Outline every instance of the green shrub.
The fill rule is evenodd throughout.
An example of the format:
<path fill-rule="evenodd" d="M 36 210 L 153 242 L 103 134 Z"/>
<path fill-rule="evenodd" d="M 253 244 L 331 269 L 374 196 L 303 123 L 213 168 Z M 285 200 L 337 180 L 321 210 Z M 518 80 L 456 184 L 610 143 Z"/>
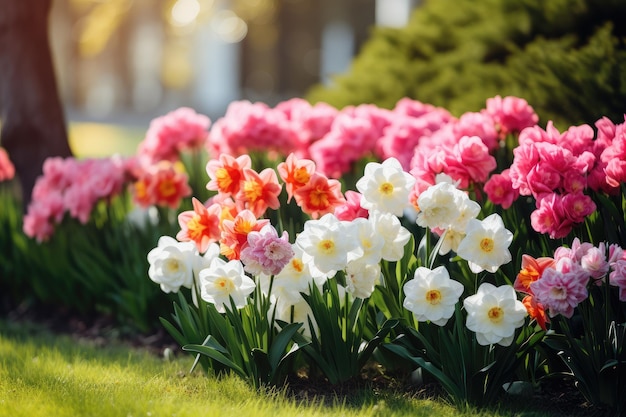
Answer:
<path fill-rule="evenodd" d="M 477 111 L 484 107 L 486 99 L 498 95 L 513 95 L 525 98 L 542 118 L 541 123 L 552 120 L 561 128 L 572 124 L 591 123 L 603 116 L 619 121 L 623 119 L 626 96 L 626 27 L 621 20 L 626 14 L 626 2 L 618 0 L 559 0 L 555 1 L 533 0 L 488 0 L 477 2 L 469 0 L 427 0 L 414 13 L 409 24 L 403 28 L 375 28 L 369 41 L 365 44 L 348 72 L 337 76 L 331 86 L 313 86 L 307 97 L 311 102 L 324 101 L 340 108 L 363 103 L 373 103 L 390 109 L 402 97 L 409 97 L 445 108 L 457 115 L 467 111 Z"/>

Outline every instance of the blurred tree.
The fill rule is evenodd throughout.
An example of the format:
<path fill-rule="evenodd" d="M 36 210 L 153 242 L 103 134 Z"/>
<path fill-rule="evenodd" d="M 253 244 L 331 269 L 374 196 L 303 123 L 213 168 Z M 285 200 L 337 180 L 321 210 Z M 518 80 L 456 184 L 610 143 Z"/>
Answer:
<path fill-rule="evenodd" d="M 63 109 L 59 99 L 48 37 L 48 17 L 52 0 L 0 0 L 0 100 L 2 126 L 0 137 L 3 147 L 7 149 L 14 164 L 21 184 L 24 208 L 28 205 L 36 178 L 41 174 L 44 160 L 51 156 L 70 156 L 71 152 L 68 141 Z"/>
<path fill-rule="evenodd" d="M 525 98 L 535 108 L 543 123 L 552 119 L 559 129 L 566 129 L 570 124 L 592 123 L 604 115 L 617 122 L 623 121 L 626 105 L 626 0 L 483 0 L 425 0 L 423 5 L 415 11 L 407 28 L 376 28 L 346 74 L 337 75 L 332 86 L 315 86 L 306 97 L 311 101 L 325 101 L 338 107 L 362 103 L 373 103 L 390 108 L 402 97 L 406 96 L 428 103 L 445 107 L 457 115 L 467 111 L 476 111 L 484 107 L 486 99 L 498 95 L 514 95 Z"/>

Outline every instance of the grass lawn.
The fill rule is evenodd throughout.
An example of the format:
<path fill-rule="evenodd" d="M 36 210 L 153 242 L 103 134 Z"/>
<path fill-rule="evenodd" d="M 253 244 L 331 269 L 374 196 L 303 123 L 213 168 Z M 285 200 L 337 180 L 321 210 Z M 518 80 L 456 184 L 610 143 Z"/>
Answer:
<path fill-rule="evenodd" d="M 366 390 L 348 399 L 337 400 L 335 406 L 313 401 L 304 403 L 277 392 L 257 392 L 235 377 L 214 378 L 205 376 L 201 373 L 187 373 L 193 358 L 181 354 L 171 362 L 152 354 L 116 343 L 104 348 L 85 342 L 80 342 L 64 335 L 56 335 L 35 325 L 16 324 L 0 319 L 0 417 L 69 416 L 255 416 L 282 417 L 305 416 L 466 416 L 497 417 L 501 416 L 542 417 L 553 415 L 535 411 L 472 411 L 460 412 L 440 401 L 413 398 L 405 394 L 383 393 Z"/>

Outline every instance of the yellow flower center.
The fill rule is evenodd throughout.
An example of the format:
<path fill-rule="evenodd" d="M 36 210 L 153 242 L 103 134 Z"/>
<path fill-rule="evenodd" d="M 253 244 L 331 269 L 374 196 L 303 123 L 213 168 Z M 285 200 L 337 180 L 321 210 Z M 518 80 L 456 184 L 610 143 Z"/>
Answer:
<path fill-rule="evenodd" d="M 313 207 L 324 208 L 328 206 L 329 205 L 329 201 L 327 192 L 324 190 L 316 189 L 310 193 L 310 202 Z"/>
<path fill-rule="evenodd" d="M 233 181 L 232 177 L 227 169 L 222 167 L 217 169 L 215 173 L 217 183 L 219 190 L 224 191 L 228 190 L 231 185 Z"/>
<path fill-rule="evenodd" d="M 201 218 L 199 215 L 195 214 L 187 223 L 188 234 L 191 239 L 195 240 L 199 240 L 205 234 L 206 226 L 201 222 Z"/>
<path fill-rule="evenodd" d="M 304 268 L 304 266 L 303 262 L 299 259 L 293 259 L 291 263 L 292 266 L 294 270 L 298 272 L 302 272 Z"/>
<path fill-rule="evenodd" d="M 498 307 L 492 307 L 488 312 L 488 317 L 492 323 L 498 323 L 502 321 L 504 316 L 504 311 L 502 308 Z"/>
<path fill-rule="evenodd" d="M 379 190 L 382 194 L 387 195 L 388 195 L 392 194 L 394 190 L 394 186 L 389 182 L 384 182 L 384 183 L 380 185 Z"/>
<path fill-rule="evenodd" d="M 137 198 L 141 200 L 146 199 L 148 195 L 148 191 L 147 190 L 148 188 L 145 180 L 138 180 L 134 185 Z"/>
<path fill-rule="evenodd" d="M 245 197 L 248 201 L 253 202 L 257 201 L 262 195 L 262 186 L 255 181 L 245 181 L 243 189 L 244 191 Z"/>
<path fill-rule="evenodd" d="M 482 251 L 490 253 L 494 248 L 494 243 L 493 239 L 489 238 L 483 238 L 480 242 L 480 247 Z"/>
<path fill-rule="evenodd" d="M 300 168 L 295 169 L 293 173 L 293 178 L 296 182 L 301 184 L 305 184 L 309 181 L 310 177 L 309 173 L 308 172 L 304 167 L 300 167 Z"/>
<path fill-rule="evenodd" d="M 234 283 L 229 278 L 225 277 L 221 277 L 217 279 L 216 279 L 214 283 L 214 284 L 218 291 L 229 294 L 235 289 Z"/>
<path fill-rule="evenodd" d="M 326 239 L 321 241 L 318 245 L 319 250 L 324 254 L 328 255 L 334 252 L 335 246 L 334 242 L 332 240 Z"/>
<path fill-rule="evenodd" d="M 177 259 L 167 259 L 165 263 L 164 268 L 168 273 L 176 273 L 182 269 L 180 263 Z"/>
<path fill-rule="evenodd" d="M 173 181 L 169 180 L 164 180 L 158 185 L 159 195 L 163 197 L 169 197 L 175 194 L 176 192 L 176 186 Z"/>
<path fill-rule="evenodd" d="M 442 295 L 440 291 L 438 290 L 429 290 L 426 294 L 426 300 L 428 303 L 432 305 L 436 305 L 440 303 L 442 299 Z"/>

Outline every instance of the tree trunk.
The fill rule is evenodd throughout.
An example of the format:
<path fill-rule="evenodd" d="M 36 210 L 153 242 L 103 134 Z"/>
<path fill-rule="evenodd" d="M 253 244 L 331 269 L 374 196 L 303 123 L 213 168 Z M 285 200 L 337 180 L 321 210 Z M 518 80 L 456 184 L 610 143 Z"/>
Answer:
<path fill-rule="evenodd" d="M 25 209 L 30 201 L 32 189 L 37 178 L 42 172 L 42 165 L 46 158 L 52 156 L 71 156 L 63 110 L 58 94 L 48 35 L 48 19 L 52 0 L 0 0 L 0 117 L 2 121 L 0 140 L 14 164 L 21 185 L 23 202 Z"/>

